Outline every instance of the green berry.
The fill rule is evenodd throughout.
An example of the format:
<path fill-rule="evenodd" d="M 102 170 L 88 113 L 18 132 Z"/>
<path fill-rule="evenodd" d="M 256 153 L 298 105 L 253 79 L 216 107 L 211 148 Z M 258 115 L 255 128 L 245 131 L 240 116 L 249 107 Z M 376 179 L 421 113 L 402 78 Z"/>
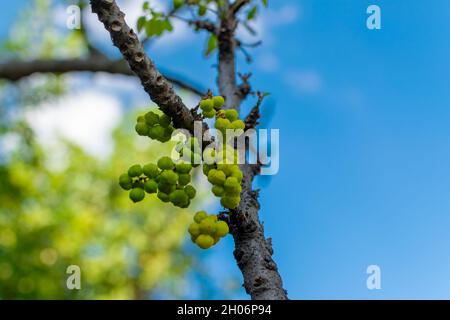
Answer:
<path fill-rule="evenodd" d="M 202 170 L 204 174 L 205 175 L 207 176 L 210 170 L 215 168 L 214 167 L 213 165 L 203 164 L 203 166 Z"/>
<path fill-rule="evenodd" d="M 157 165 L 152 163 L 150 163 L 143 166 L 143 171 L 144 175 L 145 175 L 150 178 L 155 178 L 160 172 Z"/>
<path fill-rule="evenodd" d="M 159 124 L 163 127 L 165 128 L 169 126 L 172 120 L 171 121 L 171 117 L 165 114 L 164 114 L 160 116 L 159 120 Z"/>
<path fill-rule="evenodd" d="M 157 196 L 161 201 L 165 202 L 169 202 L 170 200 L 169 195 L 163 192 L 159 191 L 158 190 Z"/>
<path fill-rule="evenodd" d="M 158 124 L 156 125 L 155 125 L 149 129 L 149 137 L 156 140 L 160 140 L 164 135 L 165 129 L 161 126 Z"/>
<path fill-rule="evenodd" d="M 241 183 L 243 179 L 243 174 L 241 170 L 240 170 L 238 166 L 236 166 L 236 167 L 232 169 L 232 171 L 231 176 L 236 178 L 237 179 L 239 183 Z"/>
<path fill-rule="evenodd" d="M 135 131 L 139 134 L 137 135 L 143 136 L 147 136 L 149 132 L 149 128 L 145 122 L 137 122 L 137 124 L 135 126 Z"/>
<path fill-rule="evenodd" d="M 171 158 L 167 156 L 164 156 L 159 159 L 157 163 L 158 167 L 163 170 L 171 170 L 174 168 L 174 164 Z"/>
<path fill-rule="evenodd" d="M 228 193 L 236 194 L 236 193 L 240 192 L 241 187 L 236 177 L 228 177 L 224 183 L 224 188 L 227 192 Z"/>
<path fill-rule="evenodd" d="M 189 225 L 188 232 L 192 235 L 190 236 L 196 237 L 200 235 L 199 223 L 194 222 Z"/>
<path fill-rule="evenodd" d="M 132 180 L 128 174 L 121 174 L 119 178 L 119 185 L 125 190 L 130 190 L 132 187 Z"/>
<path fill-rule="evenodd" d="M 214 238 L 208 235 L 201 234 L 196 238 L 195 242 L 199 247 L 203 249 L 207 249 L 211 247 L 214 243 Z"/>
<path fill-rule="evenodd" d="M 129 195 L 130 199 L 135 203 L 143 200 L 145 196 L 145 193 L 143 189 L 141 188 L 134 188 L 130 191 Z"/>
<path fill-rule="evenodd" d="M 214 106 L 215 109 L 219 109 L 224 106 L 225 102 L 224 98 L 221 96 L 215 96 L 212 98 Z"/>
<path fill-rule="evenodd" d="M 178 177 L 178 183 L 183 186 L 184 186 L 190 183 L 191 181 L 191 175 L 189 174 L 179 174 Z"/>
<path fill-rule="evenodd" d="M 198 211 L 194 216 L 194 218 L 193 218 L 195 222 L 200 223 L 201 223 L 202 220 L 208 216 L 206 212 L 204 211 Z"/>
<path fill-rule="evenodd" d="M 216 114 L 215 110 L 210 110 L 212 111 L 204 111 L 203 114 L 204 118 L 214 118 Z"/>
<path fill-rule="evenodd" d="M 189 199 L 191 199 L 195 198 L 196 193 L 196 189 L 192 186 L 191 185 L 187 185 L 184 189 L 184 192 L 188 195 Z"/>
<path fill-rule="evenodd" d="M 230 121 L 228 119 L 224 118 L 218 118 L 215 123 L 215 128 L 219 130 L 224 133 L 225 133 L 227 129 L 231 129 L 232 125 Z"/>
<path fill-rule="evenodd" d="M 239 118 L 238 112 L 234 109 L 229 109 L 224 111 L 225 116 L 231 123 Z"/>
<path fill-rule="evenodd" d="M 238 130 L 236 129 L 240 129 L 244 130 L 245 128 L 245 123 L 241 120 L 236 120 L 232 121 L 232 128 Z"/>
<path fill-rule="evenodd" d="M 240 201 L 240 197 L 238 196 L 225 196 L 221 198 L 221 205 L 226 208 L 230 209 L 234 209 L 235 208 L 239 205 Z"/>
<path fill-rule="evenodd" d="M 139 177 L 143 172 L 141 165 L 136 164 L 136 165 L 131 166 L 128 171 L 128 175 L 131 177 Z"/>
<path fill-rule="evenodd" d="M 204 234 L 208 234 L 212 235 L 215 231 L 215 222 L 211 219 L 208 218 L 210 217 L 207 217 L 200 222 L 199 228 L 201 233 Z"/>
<path fill-rule="evenodd" d="M 143 116 L 138 116 L 137 118 L 137 122 L 145 122 L 145 117 Z"/>
<path fill-rule="evenodd" d="M 176 190 L 176 188 L 175 184 L 170 184 L 162 182 L 160 182 L 159 181 L 158 186 L 159 191 L 160 191 L 169 195 L 171 193 Z"/>
<path fill-rule="evenodd" d="M 156 193 L 158 189 L 158 183 L 152 179 L 150 179 L 144 183 L 144 190 L 148 193 Z"/>
<path fill-rule="evenodd" d="M 175 190 L 170 194 L 169 198 L 172 203 L 177 206 L 181 206 L 188 202 L 189 200 L 188 196 L 187 195 L 184 191 L 185 190 Z"/>
<path fill-rule="evenodd" d="M 208 181 L 213 184 L 218 185 L 223 185 L 223 184 L 225 181 L 226 177 L 224 173 L 224 172 L 214 169 L 213 169 L 209 171 L 208 176 Z"/>
<path fill-rule="evenodd" d="M 147 124 L 147 125 L 151 127 L 159 123 L 159 118 L 158 114 L 155 113 L 151 111 L 147 113 L 146 113 L 144 117 Z"/>
<path fill-rule="evenodd" d="M 237 165 L 229 164 L 218 164 L 217 167 L 217 169 L 223 171 L 227 177 L 231 176 L 233 172 L 233 168 Z"/>
<path fill-rule="evenodd" d="M 205 99 L 200 101 L 200 108 L 201 108 L 203 112 L 208 112 L 213 111 L 214 107 L 214 103 L 213 100 L 209 99 Z"/>
<path fill-rule="evenodd" d="M 215 235 L 219 237 L 223 237 L 227 235 L 229 232 L 229 228 L 226 222 L 222 221 L 218 221 L 215 226 Z"/>
<path fill-rule="evenodd" d="M 192 169 L 192 165 L 190 163 L 186 162 L 180 162 L 182 163 L 177 163 L 175 167 L 176 167 L 176 172 L 182 174 L 186 174 L 190 173 L 191 169 Z"/>
<path fill-rule="evenodd" d="M 171 170 L 165 170 L 161 173 L 160 178 L 160 182 L 163 183 L 174 185 L 177 183 L 179 177 L 178 174 Z"/>
<path fill-rule="evenodd" d="M 211 190 L 214 195 L 218 197 L 222 197 L 224 195 L 225 191 L 223 187 L 218 185 L 214 185 Z"/>

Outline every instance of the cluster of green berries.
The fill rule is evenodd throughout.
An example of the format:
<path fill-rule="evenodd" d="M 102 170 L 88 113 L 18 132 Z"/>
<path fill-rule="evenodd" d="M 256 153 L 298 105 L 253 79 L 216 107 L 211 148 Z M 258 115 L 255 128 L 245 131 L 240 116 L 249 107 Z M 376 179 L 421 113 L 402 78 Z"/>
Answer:
<path fill-rule="evenodd" d="M 164 202 L 170 202 L 175 206 L 182 208 L 186 208 L 190 205 L 190 201 L 196 196 L 196 189 L 190 184 L 191 180 L 191 176 L 192 164 L 185 162 L 180 162 L 175 164 L 170 157 L 165 156 L 160 158 L 156 164 L 151 163 L 143 166 L 137 164 L 130 167 L 127 173 L 122 174 L 119 178 L 119 184 L 123 189 L 128 190 L 130 199 L 134 202 L 142 201 L 145 197 L 145 193 L 156 193 L 158 198 Z"/>
<path fill-rule="evenodd" d="M 226 131 L 229 130 L 244 130 L 245 126 L 245 123 L 240 119 L 237 111 L 233 109 L 230 109 L 226 110 L 221 110 L 217 113 L 216 117 L 215 128 L 222 132 L 223 135 L 226 135 Z"/>
<path fill-rule="evenodd" d="M 169 116 L 165 114 L 159 115 L 157 113 L 150 111 L 144 115 L 137 118 L 137 122 L 135 126 L 136 132 L 141 136 L 147 136 L 152 139 L 157 140 L 161 142 L 166 142 L 170 140 L 173 132 L 174 128 L 172 124 L 172 120 Z"/>
<path fill-rule="evenodd" d="M 220 238 L 225 237 L 229 232 L 229 228 L 226 222 L 222 221 L 218 221 L 217 215 L 209 215 L 204 211 L 198 211 L 194 216 L 194 222 L 190 224 L 189 228 L 188 230 L 191 236 L 191 240 L 201 248 L 203 249 L 207 249 L 216 244 L 220 241 Z"/>
<path fill-rule="evenodd" d="M 233 209 L 239 205 L 240 201 L 240 194 L 242 190 L 241 184 L 243 179 L 243 174 L 238 165 L 238 153 L 234 148 L 228 145 L 228 148 L 224 148 L 216 154 L 216 150 L 212 149 L 206 149 L 204 153 L 204 159 L 208 159 L 208 163 L 203 163 L 203 172 L 207 177 L 209 182 L 213 185 L 211 190 L 214 195 L 221 198 L 221 205 L 226 208 Z"/>
<path fill-rule="evenodd" d="M 204 118 L 214 118 L 216 115 L 217 111 L 218 111 L 224 106 L 225 102 L 224 98 L 221 96 L 215 96 L 211 98 L 206 98 L 202 100 L 201 100 L 199 105 L 202 112 Z"/>

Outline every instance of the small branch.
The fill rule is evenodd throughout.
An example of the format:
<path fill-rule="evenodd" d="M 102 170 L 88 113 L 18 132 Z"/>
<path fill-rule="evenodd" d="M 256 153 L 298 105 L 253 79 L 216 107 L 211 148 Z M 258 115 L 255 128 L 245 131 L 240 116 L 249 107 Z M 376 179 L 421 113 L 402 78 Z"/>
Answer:
<path fill-rule="evenodd" d="M 236 0 L 230 7 L 230 12 L 234 15 L 236 15 L 246 4 L 250 3 L 250 0 Z"/>
<path fill-rule="evenodd" d="M 120 74 L 130 76 L 135 76 L 135 75 L 124 60 L 111 60 L 102 54 L 100 55 L 95 54 L 84 58 L 62 59 L 39 59 L 27 61 L 19 60 L 13 60 L 0 63 L 0 79 L 4 79 L 12 81 L 16 81 L 36 73 L 51 73 L 60 74 L 74 72 L 104 72 L 114 74 Z M 204 95 L 205 90 L 197 86 L 191 84 L 190 81 L 185 81 L 178 77 L 165 74 L 166 79 L 178 86 L 200 96 Z"/>
<path fill-rule="evenodd" d="M 257 94 L 258 98 L 257 102 L 253 108 L 251 110 L 245 119 L 245 130 L 249 129 L 254 128 L 259 124 L 260 114 L 260 107 L 264 99 L 264 95 L 262 93 L 258 92 Z"/>

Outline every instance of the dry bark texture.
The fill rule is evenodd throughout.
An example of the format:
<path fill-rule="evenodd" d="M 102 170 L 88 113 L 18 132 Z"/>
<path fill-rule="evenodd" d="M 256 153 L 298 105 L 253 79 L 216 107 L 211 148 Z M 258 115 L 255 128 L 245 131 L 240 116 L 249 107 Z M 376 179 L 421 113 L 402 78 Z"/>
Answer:
<path fill-rule="evenodd" d="M 282 281 L 275 263 L 272 258 L 273 251 L 270 239 L 264 238 L 264 230 L 258 216 L 259 205 L 258 200 L 258 192 L 252 189 L 252 182 L 259 169 L 258 165 L 242 165 L 241 169 L 244 174 L 241 202 L 237 209 L 231 212 L 229 221 L 230 229 L 235 241 L 235 248 L 234 255 L 243 275 L 246 292 L 251 295 L 252 299 L 287 299 L 287 294 L 282 285 Z M 147 56 L 134 31 L 125 23 L 124 16 L 114 0 L 91 0 L 92 11 L 97 14 L 99 19 L 110 33 L 114 45 L 120 50 L 131 69 L 141 80 L 144 89 L 155 103 L 159 105 L 164 112 L 173 117 L 176 127 L 191 130 L 193 126 L 194 116 L 175 93 L 167 80 L 159 73 L 154 64 Z M 236 82 L 235 59 L 235 41 L 234 34 L 236 26 L 235 14 L 247 1 L 236 1 L 234 5 L 226 4 L 225 14 L 221 20 L 218 37 L 219 43 L 219 67 L 218 84 L 221 95 L 226 96 L 226 107 L 239 110 L 239 105 L 244 97 Z"/>

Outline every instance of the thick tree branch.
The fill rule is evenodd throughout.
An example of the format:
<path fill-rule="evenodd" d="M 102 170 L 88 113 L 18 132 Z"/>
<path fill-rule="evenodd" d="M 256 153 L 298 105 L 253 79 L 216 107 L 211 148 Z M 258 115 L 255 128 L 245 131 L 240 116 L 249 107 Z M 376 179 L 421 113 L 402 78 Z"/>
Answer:
<path fill-rule="evenodd" d="M 74 72 L 104 72 L 114 74 L 119 74 L 131 76 L 135 76 L 135 72 L 131 71 L 127 63 L 123 60 L 111 60 L 103 55 L 96 54 L 85 58 L 61 59 L 40 59 L 27 61 L 15 60 L 0 63 L 0 79 L 16 81 L 36 73 L 53 73 L 60 74 Z M 179 78 L 165 74 L 165 78 L 175 85 L 201 96 L 207 91 L 203 89 Z"/>
<path fill-rule="evenodd" d="M 233 236 L 235 244 L 234 256 L 243 275 L 246 292 L 255 300 L 276 300 L 287 299 L 287 293 L 283 288 L 281 276 L 279 274 L 276 263 L 272 259 L 273 250 L 271 240 L 265 238 L 263 226 L 259 220 L 258 209 L 259 211 L 258 192 L 253 190 L 252 185 L 255 175 L 259 173 L 259 165 L 244 164 L 240 166 L 244 176 L 242 186 L 241 201 L 237 209 L 232 211 L 230 218 L 230 231 Z M 244 80 L 244 86 L 237 86 L 236 81 L 235 51 L 236 41 L 234 34 L 236 23 L 235 13 L 248 1 L 236 0 L 230 8 L 227 1 L 224 7 L 225 13 L 222 18 L 218 37 L 219 45 L 219 69 L 218 84 L 221 95 L 226 96 L 226 107 L 235 109 L 239 111 L 241 101 L 250 90 L 248 82 Z M 259 106 L 262 100 L 262 96 L 258 101 L 257 106 L 250 118 L 254 118 L 256 112 L 259 118 Z M 248 121 L 247 125 L 256 125 L 257 119 Z"/>
<path fill-rule="evenodd" d="M 146 54 L 143 47 L 136 34 L 126 23 L 124 19 L 125 14 L 120 9 L 117 5 L 114 0 L 90 0 L 92 11 L 97 14 L 99 19 L 104 25 L 106 29 L 110 34 L 113 43 L 120 51 L 129 65 L 131 69 L 140 79 L 145 91 L 148 93 L 152 101 L 156 103 L 161 109 L 165 113 L 172 117 L 175 127 L 179 128 L 183 128 L 193 132 L 194 120 L 194 116 L 184 104 L 181 99 L 174 91 L 169 81 L 159 72 L 154 64 Z"/>

